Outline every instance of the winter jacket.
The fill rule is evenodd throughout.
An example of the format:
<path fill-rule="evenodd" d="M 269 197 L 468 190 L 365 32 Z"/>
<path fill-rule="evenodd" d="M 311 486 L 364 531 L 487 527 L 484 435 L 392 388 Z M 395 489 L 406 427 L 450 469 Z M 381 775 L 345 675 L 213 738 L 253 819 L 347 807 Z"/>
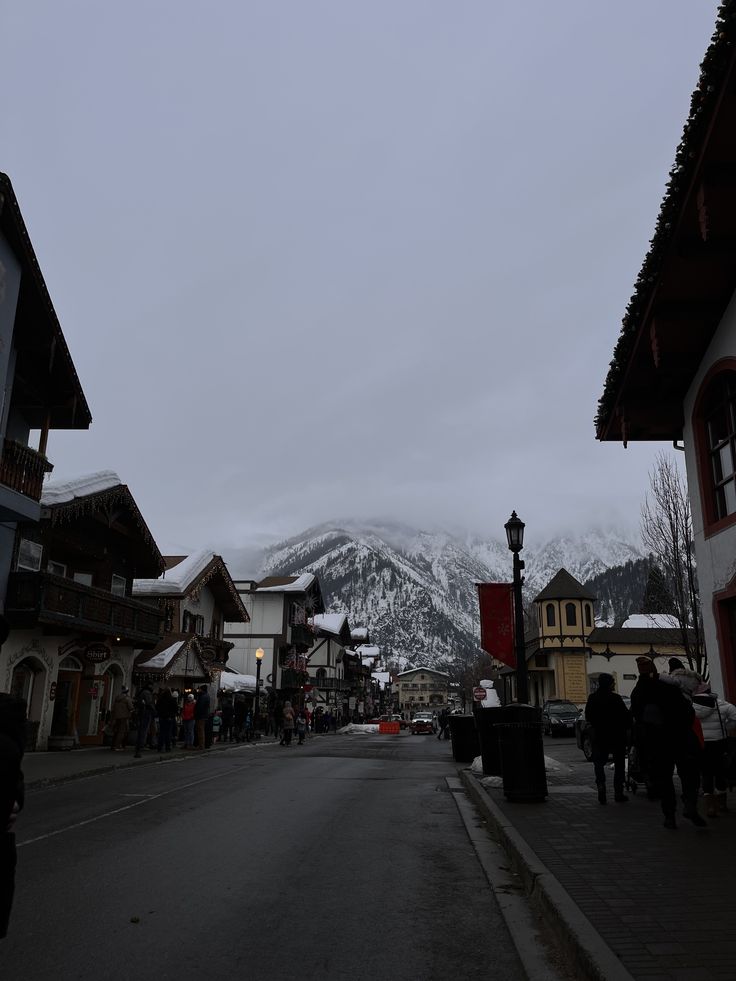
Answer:
<path fill-rule="evenodd" d="M 132 699 L 128 694 L 120 692 L 113 701 L 111 719 L 114 720 L 130 719 L 134 709 L 134 704 Z"/>
<path fill-rule="evenodd" d="M 295 720 L 295 716 L 294 712 L 292 708 L 285 708 L 283 711 L 283 729 L 294 729 Z"/>
<path fill-rule="evenodd" d="M 589 696 L 585 710 L 585 718 L 593 728 L 593 740 L 609 746 L 621 745 L 627 743 L 627 733 L 631 723 L 630 714 L 621 696 L 611 690 L 599 689 Z"/>
<path fill-rule="evenodd" d="M 176 717 L 178 706 L 177 701 L 170 692 L 161 692 L 156 701 L 156 709 L 160 718 L 165 719 L 172 719 Z"/>
<path fill-rule="evenodd" d="M 693 736 L 692 724 L 694 716 L 692 705 L 677 684 L 673 684 L 648 675 L 641 675 L 631 694 L 631 712 L 639 728 L 639 732 L 645 734 L 647 739 L 670 744 L 675 752 L 687 748 Z"/>
<path fill-rule="evenodd" d="M 194 719 L 195 715 L 195 701 L 186 701 L 182 708 L 182 721 L 189 721 Z"/>
<path fill-rule="evenodd" d="M 194 719 L 201 720 L 205 720 L 209 717 L 210 711 L 210 697 L 208 692 L 204 691 L 197 696 Z"/>
<path fill-rule="evenodd" d="M 695 713 L 701 724 L 705 742 L 711 742 L 726 739 L 729 730 L 736 727 L 736 707 L 712 694 L 699 694 L 693 696 L 693 706 Z"/>

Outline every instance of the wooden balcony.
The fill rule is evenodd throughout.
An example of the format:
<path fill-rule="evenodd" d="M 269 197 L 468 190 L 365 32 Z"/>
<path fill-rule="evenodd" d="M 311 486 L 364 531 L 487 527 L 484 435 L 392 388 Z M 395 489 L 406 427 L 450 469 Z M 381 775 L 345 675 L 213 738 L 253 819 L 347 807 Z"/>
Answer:
<path fill-rule="evenodd" d="M 3 445 L 2 457 L 0 461 L 0 483 L 14 491 L 37 502 L 40 501 L 45 473 L 51 472 L 53 466 L 46 458 L 31 448 L 13 440 L 5 439 Z"/>
<path fill-rule="evenodd" d="M 30 626 L 36 623 L 48 624 L 83 632 L 120 637 L 123 642 L 147 644 L 156 644 L 162 635 L 162 614 L 155 608 L 139 600 L 117 596 L 103 590 L 77 583 L 72 580 L 42 572 L 16 571 L 9 576 L 5 612 L 12 627 Z"/>

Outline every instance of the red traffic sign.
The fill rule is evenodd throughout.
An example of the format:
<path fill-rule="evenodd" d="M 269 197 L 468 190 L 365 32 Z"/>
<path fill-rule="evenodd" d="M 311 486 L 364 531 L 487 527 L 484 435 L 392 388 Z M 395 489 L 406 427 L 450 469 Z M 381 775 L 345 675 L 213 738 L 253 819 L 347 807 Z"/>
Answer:
<path fill-rule="evenodd" d="M 484 700 L 486 696 L 486 690 L 483 686 L 478 686 L 473 689 L 473 700 L 479 702 Z"/>

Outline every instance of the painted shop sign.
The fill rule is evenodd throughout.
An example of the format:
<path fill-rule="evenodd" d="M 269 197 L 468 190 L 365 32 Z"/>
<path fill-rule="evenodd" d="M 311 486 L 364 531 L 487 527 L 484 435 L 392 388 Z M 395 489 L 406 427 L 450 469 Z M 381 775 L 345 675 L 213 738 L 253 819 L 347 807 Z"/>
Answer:
<path fill-rule="evenodd" d="M 85 659 L 92 664 L 101 663 L 109 659 L 111 655 L 111 651 L 108 646 L 100 643 L 95 643 L 87 646 L 85 650 Z"/>

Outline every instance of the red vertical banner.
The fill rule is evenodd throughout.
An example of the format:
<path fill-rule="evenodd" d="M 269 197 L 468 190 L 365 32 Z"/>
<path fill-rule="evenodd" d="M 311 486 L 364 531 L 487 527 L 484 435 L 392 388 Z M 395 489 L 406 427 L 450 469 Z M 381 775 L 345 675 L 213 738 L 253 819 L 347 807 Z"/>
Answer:
<path fill-rule="evenodd" d="M 513 585 L 506 583 L 478 583 L 481 629 L 481 647 L 493 657 L 501 661 L 511 668 L 516 669 L 516 659 L 514 647 L 513 624 Z"/>

